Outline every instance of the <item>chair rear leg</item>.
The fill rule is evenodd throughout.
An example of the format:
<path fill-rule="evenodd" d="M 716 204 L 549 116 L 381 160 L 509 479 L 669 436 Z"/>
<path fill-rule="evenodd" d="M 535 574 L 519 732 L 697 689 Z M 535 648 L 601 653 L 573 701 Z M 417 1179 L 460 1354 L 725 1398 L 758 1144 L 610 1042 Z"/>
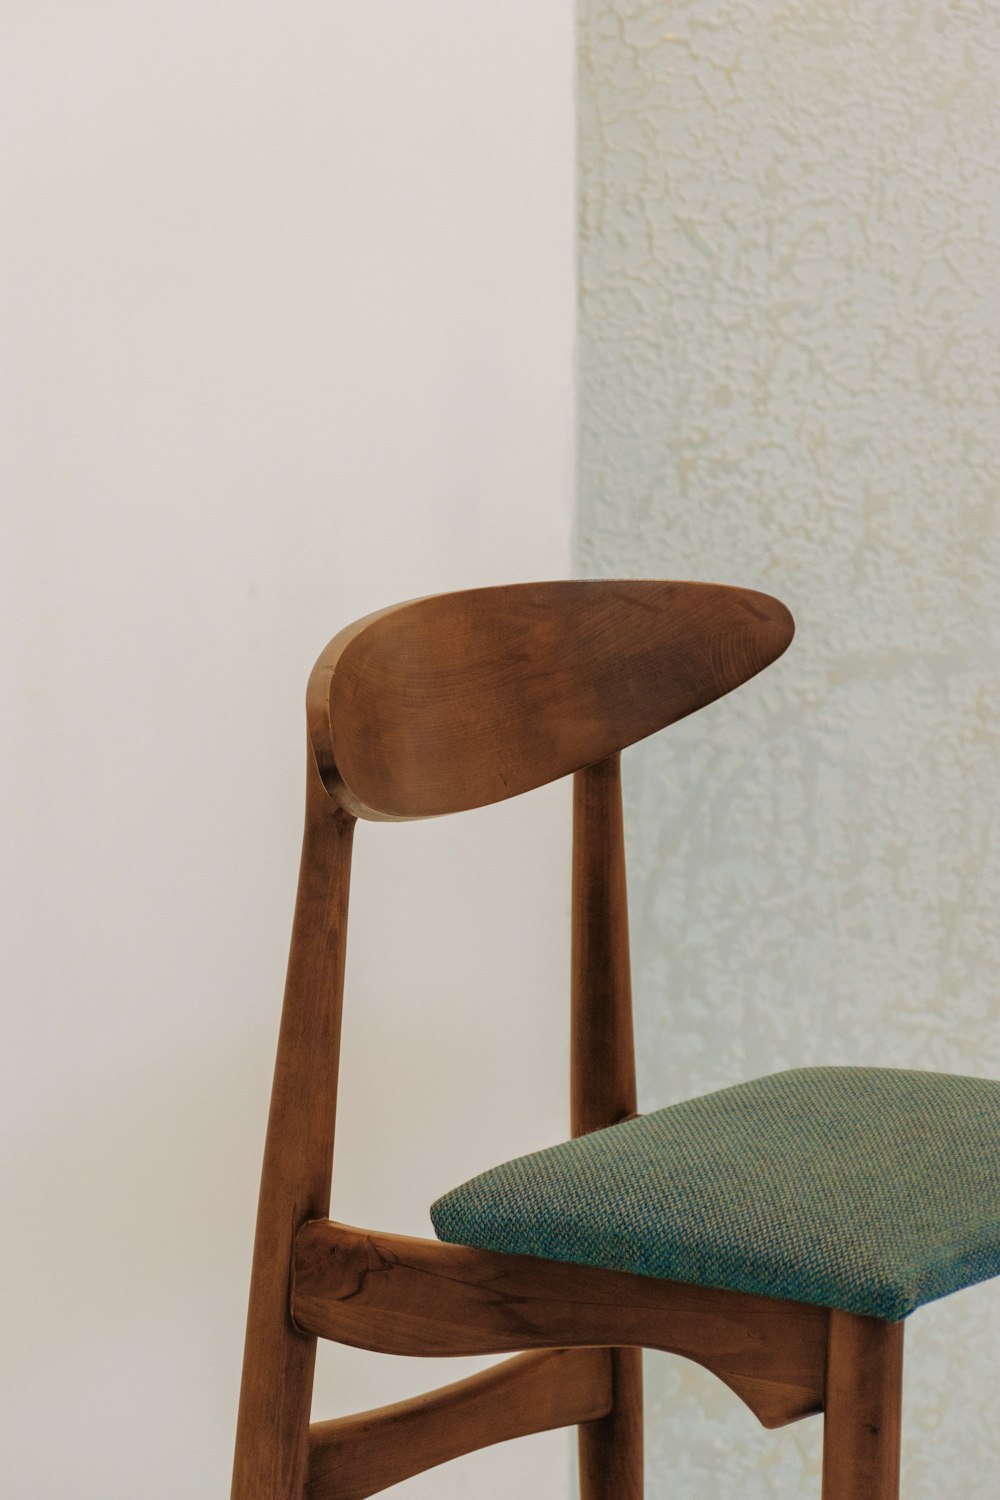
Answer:
<path fill-rule="evenodd" d="M 642 1350 L 638 1348 L 621 1348 L 611 1351 L 613 1406 L 607 1416 L 579 1425 L 578 1432 L 579 1474 L 581 1500 L 643 1500 L 643 1439 Z"/>
<path fill-rule="evenodd" d="M 329 1213 L 353 820 L 329 799 L 310 751 L 308 760 L 306 818 L 298 892 L 261 1182 L 231 1500 L 303 1500 L 306 1485 L 310 1410 L 316 1339 L 293 1326 L 290 1308 L 290 1273 L 295 1235 L 303 1223 Z"/>
<path fill-rule="evenodd" d="M 823 1459 L 823 1500 L 898 1500 L 899 1486 L 903 1336 L 904 1324 L 832 1310 L 829 1323 Z"/>

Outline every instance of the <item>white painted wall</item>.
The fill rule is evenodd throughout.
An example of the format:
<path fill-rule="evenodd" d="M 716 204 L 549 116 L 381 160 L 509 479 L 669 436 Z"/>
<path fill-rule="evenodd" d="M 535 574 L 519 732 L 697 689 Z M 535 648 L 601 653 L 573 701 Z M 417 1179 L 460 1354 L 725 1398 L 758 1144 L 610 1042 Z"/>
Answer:
<path fill-rule="evenodd" d="M 1000 700 L 997 660 L 1000 581 L 1000 11 L 984 0 L 754 0 L 581 0 L 580 17 L 581 328 L 579 565 L 585 573 L 711 578 L 772 590 L 793 607 L 799 634 L 785 659 L 738 694 L 626 756 L 642 1108 L 799 1063 L 886 1063 L 1000 1077 L 1000 843 L 997 838 Z M 910 1500 L 994 1494 L 999 1450 L 994 1409 L 1000 1290 L 995 1282 L 918 1312 L 908 1330 L 903 1492 Z M 663 1356 L 648 1356 L 650 1496 L 775 1500 L 818 1494 L 819 1423 L 767 1434 L 711 1376 Z"/>
<path fill-rule="evenodd" d="M 327 636 L 367 609 L 430 591 L 567 573 L 572 459 L 573 183 L 572 8 L 568 0 L 435 0 L 241 5 L 225 0 L 149 5 L 41 3 L 7 8 L 3 54 L 3 660 L 4 810 L 3 1203 L 0 1490 L 12 1500 L 207 1500 L 227 1493 L 257 1181 L 298 851 L 306 673 Z M 426 1204 L 467 1173 L 564 1132 L 568 831 L 565 786 L 475 816 L 403 828 L 363 827 L 357 841 L 335 1206 L 346 1219 L 427 1233 Z M 475 1457 L 411 1483 L 412 1496 L 559 1495 L 567 1486 L 568 1442 L 560 1433 Z M 457 1365 L 393 1363 L 337 1350 L 320 1365 L 317 1408 L 325 1415 L 395 1398 L 457 1375 Z"/>

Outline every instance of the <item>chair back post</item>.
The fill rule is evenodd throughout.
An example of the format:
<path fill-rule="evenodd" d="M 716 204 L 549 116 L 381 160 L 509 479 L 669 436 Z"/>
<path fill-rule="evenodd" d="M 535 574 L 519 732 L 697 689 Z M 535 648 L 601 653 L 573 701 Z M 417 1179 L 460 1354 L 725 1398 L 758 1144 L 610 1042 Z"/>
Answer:
<path fill-rule="evenodd" d="M 637 1102 L 631 988 L 625 856 L 619 752 L 607 758 L 574 773 L 572 897 L 571 1028 L 571 1124 L 575 1137 L 635 1115 Z M 638 1348 L 610 1349 L 612 1406 L 606 1416 L 578 1426 L 580 1500 L 643 1500 L 643 1463 L 642 1351 Z"/>
<path fill-rule="evenodd" d="M 636 1090 L 625 859 L 619 753 L 575 773 L 573 808 L 571 1092 L 572 1134 L 576 1136 L 613 1124 L 636 1114 Z"/>
<path fill-rule="evenodd" d="M 339 1059 L 351 854 L 355 819 L 333 801 L 324 787 L 311 748 L 308 753 L 305 831 L 261 1182 L 231 1500 L 302 1500 L 306 1486 L 310 1414 L 316 1339 L 293 1325 L 289 1303 L 289 1272 L 295 1235 L 306 1221 L 329 1215 Z"/>

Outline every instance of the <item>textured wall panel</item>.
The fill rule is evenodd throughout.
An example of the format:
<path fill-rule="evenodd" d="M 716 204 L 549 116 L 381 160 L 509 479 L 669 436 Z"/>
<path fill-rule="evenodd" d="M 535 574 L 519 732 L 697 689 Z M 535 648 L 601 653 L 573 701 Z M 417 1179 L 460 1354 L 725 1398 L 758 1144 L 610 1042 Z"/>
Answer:
<path fill-rule="evenodd" d="M 643 1106 L 649 1107 L 777 1068 L 822 1062 L 885 1063 L 1000 1076 L 1000 873 L 995 831 L 1000 800 L 1000 697 L 996 656 L 1000 611 L 1000 11 L 984 0 L 833 4 L 727 0 L 580 0 L 581 254 L 579 570 L 585 574 L 709 578 L 769 589 L 791 604 L 800 632 L 787 657 L 756 683 L 626 757 Z M 993 1411 L 1000 1345 L 1000 1283 L 920 1311 L 909 1325 L 903 1487 L 908 1500 L 994 1494 L 1000 1443 Z M 818 1495 L 819 1424 L 768 1435 L 702 1371 L 650 1356 L 650 1494 L 681 1500 Z"/>

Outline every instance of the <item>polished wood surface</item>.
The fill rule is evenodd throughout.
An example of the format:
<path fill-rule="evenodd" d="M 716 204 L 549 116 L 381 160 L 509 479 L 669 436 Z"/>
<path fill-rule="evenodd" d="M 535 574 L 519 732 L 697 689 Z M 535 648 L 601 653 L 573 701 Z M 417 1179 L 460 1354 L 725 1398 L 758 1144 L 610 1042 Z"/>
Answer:
<path fill-rule="evenodd" d="M 610 1410 L 602 1419 L 578 1426 L 578 1475 L 581 1500 L 644 1500 L 644 1420 L 642 1394 L 642 1349 L 637 1347 L 619 1348 L 610 1351 L 612 1377 Z"/>
<path fill-rule="evenodd" d="M 316 1340 L 293 1327 L 288 1294 L 293 1240 L 302 1223 L 329 1211 L 350 868 L 354 820 L 329 798 L 308 752 L 306 814 L 300 874 L 261 1182 L 231 1500 L 302 1500 Z"/>
<path fill-rule="evenodd" d="M 523 1354 L 465 1379 L 414 1398 L 368 1412 L 312 1425 L 306 1500 L 361 1500 L 409 1477 L 484 1446 L 601 1417 L 610 1408 L 612 1387 L 609 1350 L 579 1349 Z"/>
<path fill-rule="evenodd" d="M 571 1130 L 575 1137 L 635 1116 L 637 1103 L 633 1032 L 627 893 L 619 754 L 574 775 L 571 946 Z"/>
<path fill-rule="evenodd" d="M 356 623 L 333 639 L 315 665 L 307 695 L 309 731 L 326 786 L 350 812 L 362 817 L 407 818 L 455 812 L 511 797 L 600 760 L 717 699 L 760 671 L 787 649 L 794 627 L 786 607 L 766 594 L 714 584 L 599 580 L 524 584 L 436 596 L 392 607 Z"/>
<path fill-rule="evenodd" d="M 715 1373 L 771 1428 L 826 1409 L 823 1500 L 897 1500 L 903 1326 L 796 1303 L 346 1227 L 328 1220 L 351 851 L 355 816 L 394 819 L 430 815 L 493 802 L 574 771 L 571 1071 L 571 1127 L 576 1135 L 628 1118 L 636 1110 L 619 758 L 621 748 L 722 695 L 780 655 L 792 636 L 791 618 L 777 601 L 753 591 L 644 581 L 523 585 L 417 601 L 362 620 L 331 642 L 310 678 L 306 828 L 261 1187 L 232 1500 L 356 1500 L 476 1447 L 556 1426 L 578 1426 L 582 1500 L 642 1500 L 641 1348 L 682 1354 Z M 392 1355 L 519 1354 L 499 1367 L 393 1406 L 309 1426 L 312 1372 L 318 1335 Z"/>
<path fill-rule="evenodd" d="M 574 774 L 571 952 L 571 1124 L 574 1137 L 635 1116 L 637 1102 L 633 1031 L 627 890 L 619 752 Z M 579 1427 L 578 1447 L 581 1500 L 643 1500 L 643 1413 L 641 1349 L 621 1347 L 612 1351 L 613 1404 L 604 1419 Z"/>
<path fill-rule="evenodd" d="M 712 1371 L 746 1402 L 766 1427 L 779 1426 L 821 1410 L 825 1375 L 827 1312 L 817 1307 L 582 1266 L 441 1243 L 437 1241 L 359 1229 L 323 1220 L 304 1225 L 295 1242 L 292 1313 L 299 1328 L 346 1344 L 396 1355 L 475 1355 L 541 1348 L 599 1345 L 645 1346 L 687 1356 Z"/>
<path fill-rule="evenodd" d="M 904 1323 L 892 1323 L 835 1310 L 830 1315 L 825 1407 L 822 1500 L 898 1500 L 899 1486 Z"/>

